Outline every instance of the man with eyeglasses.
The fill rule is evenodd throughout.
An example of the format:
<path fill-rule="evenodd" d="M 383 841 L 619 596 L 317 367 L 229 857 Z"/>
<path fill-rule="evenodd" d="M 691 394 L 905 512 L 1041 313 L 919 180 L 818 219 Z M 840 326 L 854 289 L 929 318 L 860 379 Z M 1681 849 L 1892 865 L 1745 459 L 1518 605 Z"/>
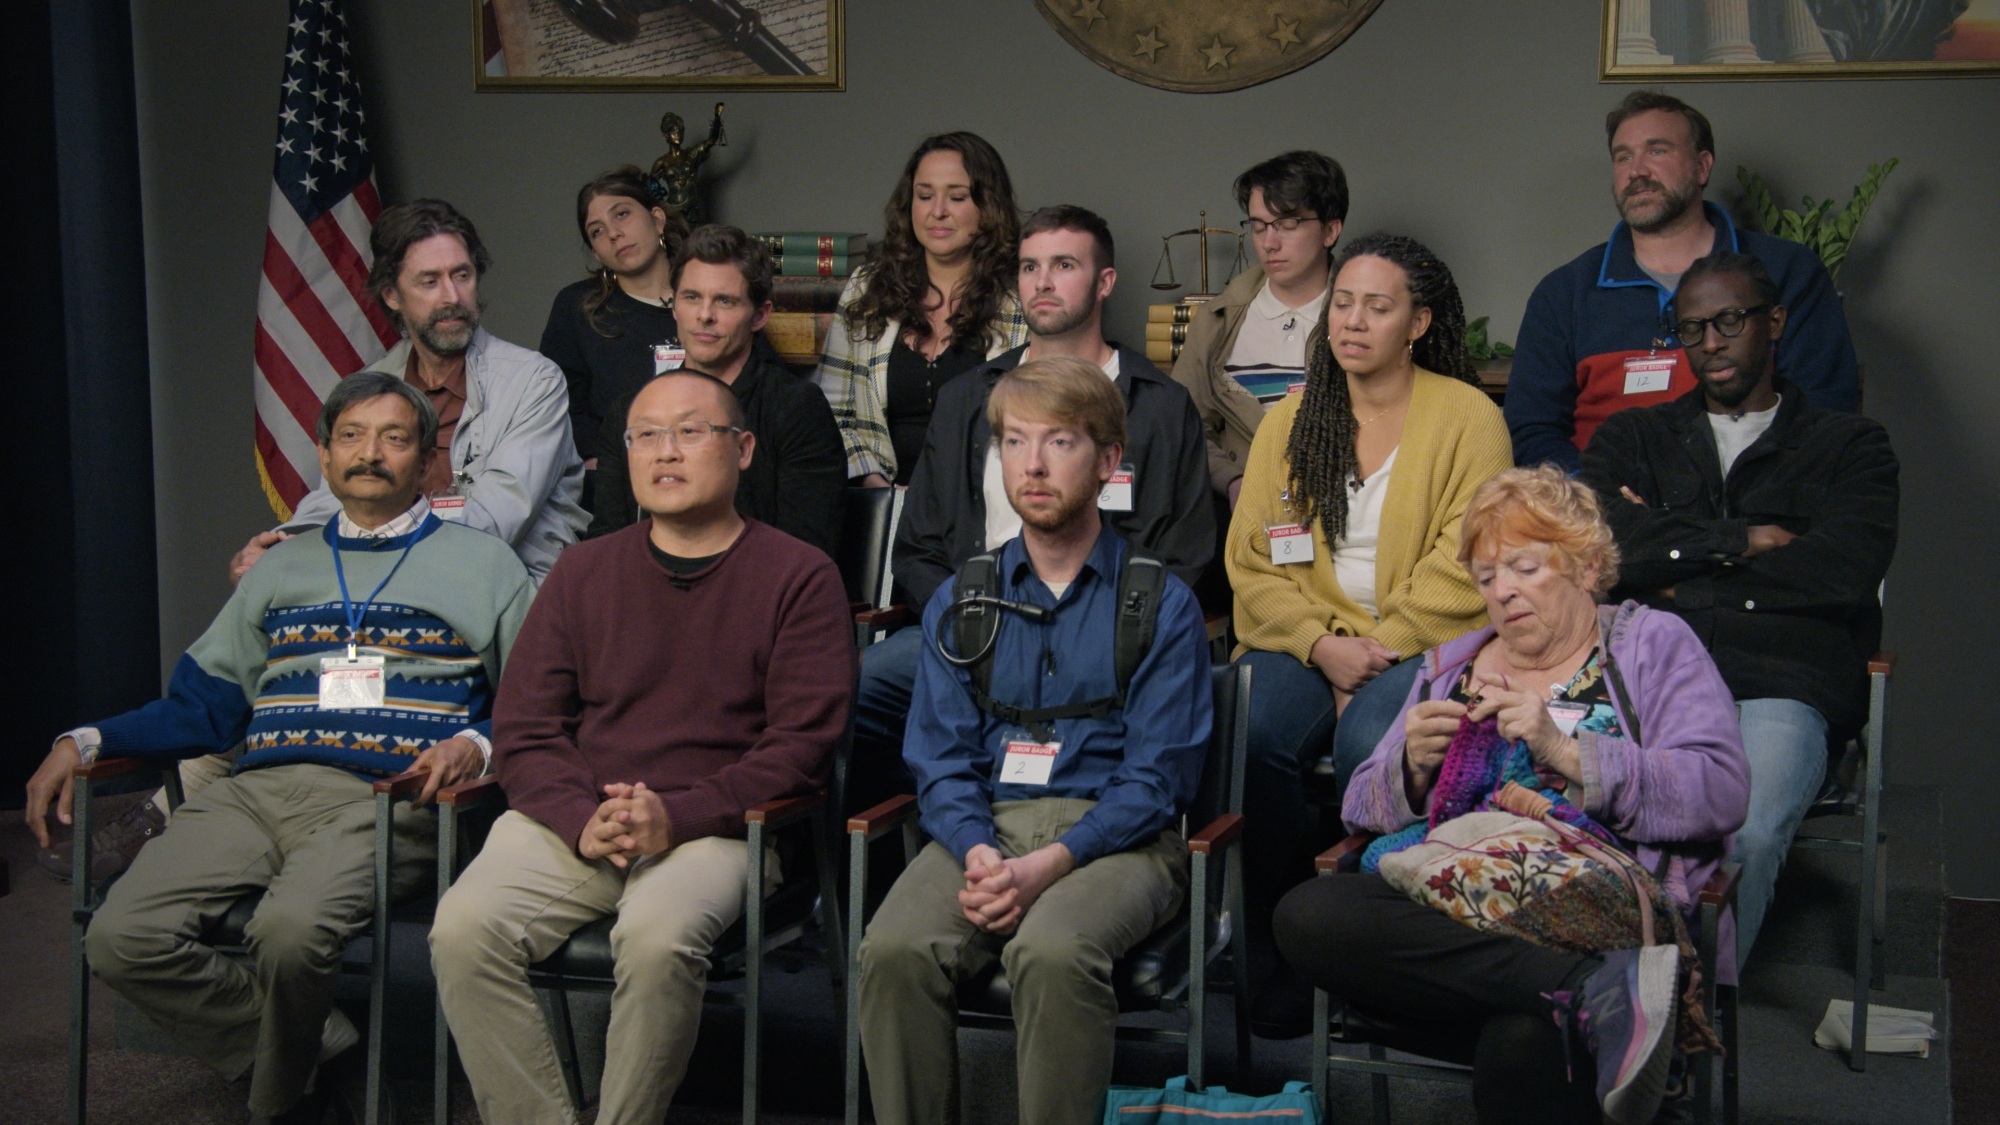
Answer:
<path fill-rule="evenodd" d="M 740 401 L 724 381 L 686 368 L 660 375 L 639 390 L 621 436 L 632 490 L 647 520 L 570 548 L 547 578 L 511 653 L 494 721 L 494 769 L 510 803 L 478 855 L 440 903 L 430 940 L 440 996 L 485 1123 L 577 1121 L 527 970 L 588 922 L 616 914 L 610 936 L 616 974 L 597 1121 L 659 1122 L 684 1075 L 698 1026 L 710 948 L 744 911 L 749 862 L 744 813 L 758 803 L 806 794 L 827 780 L 831 753 L 844 733 L 854 677 L 852 628 L 840 575 L 826 554 L 737 511 L 738 479 L 759 453 Z"/>
<path fill-rule="evenodd" d="M 1776 369 L 1775 353 L 1793 325 L 1777 284 L 1757 258 L 1720 250 L 1689 265 L 1670 309 L 1671 330 L 1697 386 L 1671 402 L 1617 413 L 1605 421 L 1582 454 L 1581 476 L 1597 492 L 1620 549 L 1618 597 L 1634 597 L 1683 617 L 1704 641 L 1736 699 L 1751 772 L 1749 817 L 1735 838 L 1735 859 L 1744 866 L 1735 918 L 1737 965 L 1748 957 L 1793 833 L 1822 785 L 1830 747 L 1844 745 L 1866 714 L 1866 662 L 1881 638 L 1877 592 L 1895 549 L 1898 507 L 1898 464 L 1883 426 L 1868 418 L 1819 406 Z M 1656 768 L 1673 772 L 1670 754 Z"/>
<path fill-rule="evenodd" d="M 1504 402 L 1517 465 L 1554 463 L 1574 473 L 1582 450 L 1605 419 L 1620 410 L 1672 401 L 1697 385 L 1672 332 L 1670 301 L 1683 273 L 1694 260 L 1716 251 L 1742 252 L 1760 258 L 1776 281 L 1790 315 L 1778 369 L 1816 404 L 1849 412 L 1859 408 L 1859 368 L 1838 294 L 1818 257 L 1802 244 L 1736 228 L 1725 210 L 1702 200 L 1715 160 L 1712 128 L 1703 114 L 1675 97 L 1651 91 L 1634 91 L 1609 113 L 1605 123 L 1613 170 L 1613 198 L 1622 218 L 1609 239 L 1544 277 L 1531 296 L 1520 327 Z"/>
<path fill-rule="evenodd" d="M 716 377 L 734 390 L 757 441 L 755 457 L 738 479 L 737 510 L 832 554 L 836 550 L 843 510 L 840 493 L 846 482 L 845 452 L 830 406 L 816 385 L 788 370 L 756 346 L 757 335 L 771 316 L 772 265 L 763 245 L 736 227 L 708 224 L 693 230 L 673 264 L 674 314 L 688 367 Z M 598 447 L 609 452 L 601 458 L 597 505 L 586 539 L 618 530 L 645 517 L 628 484 L 625 440 L 627 398 L 608 415 Z"/>
<path fill-rule="evenodd" d="M 1233 279 L 1217 297 L 1194 308 L 1172 376 L 1191 394 L 1205 430 L 1210 481 L 1216 493 L 1233 509 L 1255 432 L 1268 409 L 1302 388 L 1309 341 L 1315 333 L 1324 334 L 1323 308 L 1331 279 L 1332 254 L 1348 211 L 1349 193 L 1343 169 L 1335 160 L 1317 152 L 1297 150 L 1265 160 L 1241 174 L 1233 186 L 1238 205 L 1246 210 L 1242 237 L 1253 246 L 1259 264 Z"/>

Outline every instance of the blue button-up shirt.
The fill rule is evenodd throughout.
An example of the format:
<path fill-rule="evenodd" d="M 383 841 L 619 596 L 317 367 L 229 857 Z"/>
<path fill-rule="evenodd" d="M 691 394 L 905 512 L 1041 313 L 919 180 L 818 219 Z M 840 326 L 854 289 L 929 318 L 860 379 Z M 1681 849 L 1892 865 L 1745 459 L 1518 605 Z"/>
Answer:
<path fill-rule="evenodd" d="M 1125 708 L 1102 719 L 1087 717 L 1053 720 L 1059 751 L 1046 786 L 996 782 L 1008 741 L 1030 739 L 1023 728 L 982 713 L 973 701 L 971 672 L 948 663 L 936 648 L 939 624 L 954 599 L 955 578 L 937 589 L 922 618 L 925 642 L 914 690 L 903 754 L 915 778 L 923 827 L 961 862 L 975 844 L 996 845 L 992 804 L 1059 796 L 1099 802 L 1061 838 L 1078 865 L 1140 845 L 1171 825 L 1193 800 L 1214 718 L 1205 632 L 1196 599 L 1181 579 L 1167 576 L 1152 645 L 1131 679 Z M 1119 572 L 1129 547 L 1106 528 L 1071 586 L 1058 599 L 1036 575 L 1021 539 L 1010 540 L 998 554 L 999 597 L 1055 609 L 1051 620 L 1040 625 L 1003 610 L 992 654 L 991 696 L 1028 710 L 1115 696 L 1114 631 Z M 945 644 L 956 646 L 953 630 L 947 627 Z"/>

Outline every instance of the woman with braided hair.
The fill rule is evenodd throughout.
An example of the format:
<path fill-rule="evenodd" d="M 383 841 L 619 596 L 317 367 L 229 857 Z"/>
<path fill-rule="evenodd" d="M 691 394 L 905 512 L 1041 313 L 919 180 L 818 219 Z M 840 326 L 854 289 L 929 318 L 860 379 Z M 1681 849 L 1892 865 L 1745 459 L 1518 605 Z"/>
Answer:
<path fill-rule="evenodd" d="M 1307 1032 L 1310 990 L 1278 968 L 1269 937 L 1270 912 L 1286 889 L 1307 877 L 1316 843 L 1301 777 L 1331 752 L 1340 785 L 1370 752 L 1401 706 L 1415 662 L 1356 697 L 1394 664 L 1479 626 L 1484 603 L 1457 560 L 1459 521 L 1474 488 L 1511 465 L 1511 446 L 1500 410 L 1478 389 L 1464 346 L 1464 308 L 1449 269 L 1436 255 L 1406 235 L 1373 234 L 1346 245 L 1337 260 L 1326 312 L 1326 333 L 1309 354 L 1304 389 L 1273 408 L 1254 438 L 1224 557 L 1234 595 L 1238 660 L 1255 668 L 1246 781 L 1246 881 L 1253 967 L 1267 978 L 1253 1009 L 1253 1028 L 1280 1038 Z"/>

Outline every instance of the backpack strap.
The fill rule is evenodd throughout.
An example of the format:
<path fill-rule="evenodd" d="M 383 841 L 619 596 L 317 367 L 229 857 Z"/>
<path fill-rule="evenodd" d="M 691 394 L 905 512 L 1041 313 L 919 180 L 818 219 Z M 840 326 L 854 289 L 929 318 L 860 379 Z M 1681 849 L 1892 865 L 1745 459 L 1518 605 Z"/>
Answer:
<path fill-rule="evenodd" d="M 991 651 L 1002 611 L 997 607 L 972 601 L 981 597 L 998 597 L 997 560 L 993 553 L 975 556 L 960 567 L 954 589 L 954 601 L 967 604 L 955 606 L 955 639 L 960 655 L 978 655 L 968 667 L 972 679 L 973 699 L 980 710 L 1003 721 L 1023 726 L 1036 741 L 1054 742 L 1053 720 L 1080 717 L 1105 718 L 1124 707 L 1131 679 L 1153 643 L 1167 573 L 1159 559 L 1130 551 L 1120 575 L 1114 626 L 1113 656 L 1117 683 L 1116 694 L 1094 700 L 1040 708 L 1025 708 L 994 698 L 991 693 Z"/>

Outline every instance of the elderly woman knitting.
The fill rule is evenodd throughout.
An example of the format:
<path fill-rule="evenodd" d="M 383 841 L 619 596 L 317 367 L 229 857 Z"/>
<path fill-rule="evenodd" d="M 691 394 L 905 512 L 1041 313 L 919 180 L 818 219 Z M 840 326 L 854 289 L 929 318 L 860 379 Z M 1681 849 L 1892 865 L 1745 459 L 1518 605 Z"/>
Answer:
<path fill-rule="evenodd" d="M 1491 626 L 1429 650 L 1401 718 L 1351 780 L 1342 807 L 1350 831 L 1379 834 L 1360 873 L 1320 878 L 1293 890 L 1275 918 L 1280 950 L 1305 977 L 1364 1014 L 1438 1032 L 1432 1039 L 1456 1042 L 1474 1068 L 1474 1100 L 1480 1122 L 1650 1121 L 1660 1105 L 1672 1050 L 1713 1040 L 1698 1010 L 1687 1011 L 1692 954 L 1684 927 L 1694 894 L 1728 855 L 1728 838 L 1746 816 L 1748 773 L 1730 694 L 1699 640 L 1680 619 L 1636 604 L 1598 605 L 1616 575 L 1617 552 L 1592 493 L 1552 467 L 1506 470 L 1479 488 L 1464 514 L 1460 558 L 1484 597 Z M 1449 829 L 1478 823 L 1478 846 L 1493 837 L 1478 815 L 1529 827 L 1624 897 L 1558 883 L 1540 866 L 1495 861 Z"/>

